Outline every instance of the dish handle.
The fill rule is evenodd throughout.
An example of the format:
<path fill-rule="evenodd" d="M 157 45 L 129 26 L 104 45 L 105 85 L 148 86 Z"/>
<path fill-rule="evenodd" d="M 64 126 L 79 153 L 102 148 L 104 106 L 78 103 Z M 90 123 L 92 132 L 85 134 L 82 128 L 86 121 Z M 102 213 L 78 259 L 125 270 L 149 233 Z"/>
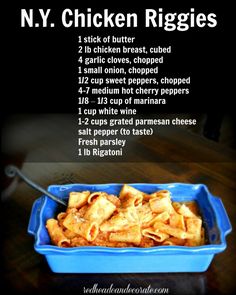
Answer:
<path fill-rule="evenodd" d="M 32 235 L 35 235 L 37 231 L 39 224 L 39 218 L 40 210 L 42 203 L 42 198 L 38 199 L 37 199 L 33 204 L 32 208 L 29 222 L 28 227 L 28 233 Z"/>
<path fill-rule="evenodd" d="M 217 215 L 217 219 L 219 223 L 220 224 L 218 224 L 221 229 L 224 236 L 228 235 L 232 230 L 232 228 L 228 215 L 221 199 L 217 197 L 213 196 L 211 196 L 211 197 L 213 201 L 215 211 Z"/>

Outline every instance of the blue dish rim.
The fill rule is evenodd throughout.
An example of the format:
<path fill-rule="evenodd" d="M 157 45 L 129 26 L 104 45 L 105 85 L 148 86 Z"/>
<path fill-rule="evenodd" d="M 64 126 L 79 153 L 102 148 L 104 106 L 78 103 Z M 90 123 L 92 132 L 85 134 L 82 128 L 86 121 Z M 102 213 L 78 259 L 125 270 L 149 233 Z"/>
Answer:
<path fill-rule="evenodd" d="M 32 211 L 28 228 L 28 233 L 33 234 L 35 237 L 34 249 L 41 254 L 61 254 L 66 255 L 89 252 L 90 253 L 124 254 L 126 253 L 139 254 L 139 255 L 152 253 L 169 254 L 190 254 L 194 253 L 207 254 L 214 254 L 219 253 L 225 250 L 227 245 L 226 242 L 226 236 L 233 230 L 227 214 L 220 198 L 213 196 L 209 191 L 206 185 L 202 184 L 174 183 L 162 183 L 158 184 L 154 183 L 126 183 L 129 185 L 155 186 L 159 185 L 173 186 L 179 185 L 192 187 L 195 186 L 196 188 L 203 187 L 206 191 L 208 200 L 212 207 L 216 218 L 218 228 L 220 232 L 220 244 L 210 244 L 196 247 L 178 246 L 158 246 L 147 248 L 134 247 L 120 248 L 111 247 L 93 246 L 84 246 L 69 248 L 63 248 L 53 245 L 39 245 L 40 238 L 39 237 L 40 231 L 44 225 L 42 219 L 43 210 L 47 204 L 48 198 L 47 196 L 42 196 L 34 201 L 35 203 L 40 201 L 39 224 L 35 233 L 30 229 L 30 225 L 32 216 Z M 58 185 L 56 184 L 48 186 L 49 192 L 52 188 L 78 186 L 108 186 L 123 185 L 123 183 L 115 183 L 93 184 L 74 183 L 72 184 L 66 184 Z M 222 208 L 221 209 L 225 215 L 223 220 L 220 218 L 219 213 L 216 209 L 214 202 L 216 200 L 221 203 Z"/>

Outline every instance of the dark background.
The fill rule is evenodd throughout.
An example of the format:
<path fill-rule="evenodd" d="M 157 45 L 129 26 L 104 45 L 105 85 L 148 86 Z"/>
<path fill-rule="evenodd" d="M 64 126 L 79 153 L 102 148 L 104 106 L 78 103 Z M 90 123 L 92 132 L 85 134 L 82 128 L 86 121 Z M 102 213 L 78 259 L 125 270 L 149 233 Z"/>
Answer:
<path fill-rule="evenodd" d="M 67 125 L 63 125 L 64 121 L 52 121 L 52 125 L 59 127 L 59 131 L 50 132 L 52 136 L 42 139 L 46 142 L 51 141 L 55 142 L 62 137 L 60 130 L 68 129 L 68 138 L 64 137 L 63 142 L 67 141 L 70 133 L 74 139 L 77 135 L 77 127 L 76 123 L 78 88 L 78 76 L 77 69 L 78 65 L 77 40 L 77 35 L 86 36 L 95 35 L 104 36 L 110 35 L 121 36 L 136 36 L 135 43 L 125 46 L 172 46 L 172 53 L 164 56 L 164 64 L 160 66 L 160 76 L 175 77 L 186 77 L 191 76 L 191 85 L 182 85 L 178 87 L 190 87 L 190 95 L 167 96 L 167 105 L 146 105 L 136 106 L 139 115 L 153 114 L 157 116 L 162 113 L 167 116 L 176 113 L 181 113 L 183 117 L 198 119 L 198 126 L 189 130 L 204 135 L 204 125 L 209 117 L 210 118 L 205 136 L 234 148 L 235 142 L 233 135 L 235 131 L 235 121 L 230 73 L 231 64 L 232 42 L 229 12 L 224 8 L 195 8 L 195 16 L 199 13 L 215 13 L 217 17 L 217 26 L 213 28 L 206 27 L 202 28 L 196 27 L 183 32 L 177 31 L 168 32 L 161 28 L 145 28 L 145 8 L 108 8 L 110 12 L 134 13 L 138 14 L 138 28 L 66 28 L 62 26 L 61 17 L 64 8 L 78 8 L 82 12 L 86 13 L 86 8 L 79 5 L 69 5 L 59 8 L 49 5 L 23 4 L 20 6 L 11 8 L 11 22 L 7 21 L 6 47 L 4 79 L 4 105 L 1 109 L 1 116 L 4 146 L 4 153 L 11 148 L 18 145 L 19 140 L 27 143 L 30 139 L 26 138 L 32 136 L 39 144 L 43 141 L 36 135 L 45 133 L 44 125 L 47 130 L 54 130 L 49 123 L 43 121 L 35 128 L 32 119 L 37 114 L 36 120 L 47 114 L 70 114 L 71 118 Z M 29 28 L 20 26 L 20 16 L 21 8 L 34 8 L 35 16 L 39 15 L 38 8 L 51 8 L 50 18 L 55 24 L 55 28 Z M 7 136 L 11 133 L 9 125 L 19 125 L 18 135 L 23 130 L 23 135 L 10 141 Z M 172 12 L 190 12 L 190 6 L 186 8 L 163 8 L 163 13 Z M 40 156 L 35 156 L 34 161 L 43 161 L 48 160 Z M 103 8 L 92 8 L 92 12 L 102 12 Z M 195 153 L 190 160 L 199 160 Z M 76 154 L 68 157 L 72 160 L 77 159 Z M 71 150 L 76 145 L 75 140 L 71 145 Z M 58 161 L 66 160 L 58 157 Z M 32 126 L 31 130 L 24 127 Z M 143 63 L 136 66 L 142 67 Z M 93 103 L 92 107 L 96 107 Z"/>

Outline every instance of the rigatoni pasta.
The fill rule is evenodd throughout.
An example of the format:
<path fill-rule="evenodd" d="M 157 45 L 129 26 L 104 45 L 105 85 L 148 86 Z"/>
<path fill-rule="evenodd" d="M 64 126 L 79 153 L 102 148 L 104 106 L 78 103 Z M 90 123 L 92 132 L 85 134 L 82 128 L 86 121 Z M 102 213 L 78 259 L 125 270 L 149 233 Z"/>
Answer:
<path fill-rule="evenodd" d="M 54 244 L 59 246 L 60 247 L 66 247 L 70 246 L 70 239 L 69 239 L 64 235 L 62 227 L 61 228 L 58 224 L 58 221 L 54 219 L 50 219 L 48 220 L 47 221 L 47 228 L 51 239 Z"/>
<path fill-rule="evenodd" d="M 68 207 L 71 208 L 77 208 L 77 209 L 87 204 L 88 198 L 90 194 L 90 192 L 89 191 L 86 191 L 82 192 L 72 192 L 70 193 Z"/>
<path fill-rule="evenodd" d="M 62 212 L 57 215 L 57 219 L 51 219 L 47 220 L 46 226 L 53 244 L 62 247 L 93 246 L 120 247 L 142 247 L 165 246 L 199 246 L 205 244 L 205 232 L 202 224 L 202 220 L 198 212 L 196 204 L 193 202 L 180 203 L 171 201 L 171 193 L 167 190 L 163 190 L 148 194 L 140 191 L 128 185 L 124 185 L 121 190 L 119 197 L 102 192 L 71 192 L 69 196 L 68 207 L 66 212 Z"/>

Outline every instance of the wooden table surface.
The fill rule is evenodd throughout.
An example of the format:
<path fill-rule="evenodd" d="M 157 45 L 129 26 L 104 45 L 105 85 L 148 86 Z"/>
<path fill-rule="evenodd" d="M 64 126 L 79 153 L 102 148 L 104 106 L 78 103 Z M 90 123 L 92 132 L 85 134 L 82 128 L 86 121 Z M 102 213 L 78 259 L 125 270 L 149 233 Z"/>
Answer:
<path fill-rule="evenodd" d="M 227 294 L 233 290 L 235 285 L 234 276 L 236 272 L 236 239 L 233 231 L 227 238 L 227 250 L 216 256 L 208 270 L 203 273 L 171 273 L 163 274 L 159 273 L 145 274 L 55 274 L 51 272 L 44 257 L 35 252 L 33 247 L 34 239 L 26 233 L 32 202 L 41 195 L 29 187 L 24 183 L 19 181 L 10 185 L 16 189 L 8 196 L 3 196 L 3 206 L 2 217 L 4 221 L 3 238 L 4 236 L 3 251 L 4 270 L 3 277 L 5 283 L 8 288 L 20 292 L 54 292 L 75 290 L 80 291 L 85 287 L 91 287 L 97 283 L 101 287 L 108 287 L 112 284 L 116 287 L 126 287 L 129 283 L 132 288 L 150 286 L 154 288 L 169 288 L 169 294 Z M 235 163 L 226 162 L 212 163 L 201 162 L 197 163 L 184 162 L 168 163 L 154 163 L 150 162 L 130 163 L 24 163 L 22 169 L 25 174 L 44 186 L 54 183 L 60 184 L 71 183 L 100 183 L 119 182 L 123 183 L 136 182 L 162 183 L 171 182 L 206 183 L 212 193 L 221 197 L 230 218 L 233 227 L 236 227 L 235 169 Z"/>

